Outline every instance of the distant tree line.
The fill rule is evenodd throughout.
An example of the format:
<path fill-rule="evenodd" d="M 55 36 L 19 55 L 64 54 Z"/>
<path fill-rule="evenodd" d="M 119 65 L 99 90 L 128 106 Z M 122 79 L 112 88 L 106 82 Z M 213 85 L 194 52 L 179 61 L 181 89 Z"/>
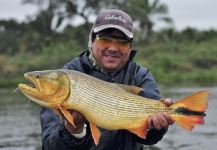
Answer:
<path fill-rule="evenodd" d="M 155 15 L 159 15 L 158 19 L 171 25 L 172 19 L 166 16 L 168 9 L 166 5 L 157 0 L 150 1 L 148 0 L 103 0 L 105 1 L 97 0 L 23 0 L 23 4 L 31 4 L 36 5 L 40 8 L 37 14 L 33 16 L 26 22 L 19 23 L 15 20 L 0 20 L 0 54 L 13 55 L 17 53 L 35 53 L 40 52 L 43 46 L 58 42 L 64 43 L 73 40 L 80 43 L 85 49 L 87 44 L 82 43 L 87 42 L 89 32 L 92 26 L 90 16 L 96 16 L 98 12 L 104 9 L 114 8 L 121 9 L 128 13 L 138 26 L 135 29 L 136 35 L 135 42 L 145 43 L 162 42 L 170 42 L 174 40 L 179 41 L 193 41 L 198 42 L 210 39 L 217 36 L 217 31 L 213 30 L 205 31 L 198 31 L 192 28 L 188 28 L 180 32 L 175 31 L 175 29 L 171 28 L 165 29 L 159 32 L 154 32 L 152 27 L 156 24 L 150 19 Z M 84 23 L 78 26 L 67 25 L 65 28 L 58 32 L 57 30 L 63 23 L 67 19 L 77 21 L 74 19 L 77 15 L 84 19 Z M 46 9 L 41 6 L 47 5 Z M 55 18 L 56 18 L 56 22 L 54 23 Z"/>
<path fill-rule="evenodd" d="M 121 9 L 125 11 L 131 15 L 133 20 L 138 23 L 138 27 L 135 29 L 140 33 L 137 39 L 143 42 L 147 36 L 152 33 L 152 28 L 154 24 L 151 20 L 151 15 L 156 14 L 167 14 L 167 5 L 161 4 L 159 0 L 152 1 L 152 3 L 147 0 L 131 0 L 127 1 L 121 0 L 107 0 L 103 1 L 99 0 L 23 0 L 23 4 L 31 4 L 39 6 L 39 11 L 36 16 L 29 17 L 29 20 L 26 22 L 19 23 L 15 20 L 0 20 L 0 53 L 12 55 L 22 52 L 35 52 L 39 51 L 43 45 L 48 45 L 52 42 L 66 42 L 70 40 L 75 40 L 79 43 L 87 43 L 88 37 L 89 32 L 92 26 L 92 23 L 89 16 L 96 16 L 98 12 L 104 9 L 114 8 Z M 61 32 L 57 32 L 57 29 L 63 24 L 64 20 L 68 19 L 77 21 L 73 19 L 77 16 L 80 16 L 85 22 L 79 26 L 75 27 L 70 25 L 66 26 Z M 170 18 L 166 17 L 159 18 L 167 22 L 172 22 Z M 43 8 L 44 5 L 48 5 L 46 9 Z M 56 18 L 56 22 L 54 23 L 55 18 Z"/>

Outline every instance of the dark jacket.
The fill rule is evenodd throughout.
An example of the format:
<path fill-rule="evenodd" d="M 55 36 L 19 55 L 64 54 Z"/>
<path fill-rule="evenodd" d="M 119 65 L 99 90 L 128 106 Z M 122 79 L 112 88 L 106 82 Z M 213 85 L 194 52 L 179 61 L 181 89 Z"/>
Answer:
<path fill-rule="evenodd" d="M 73 137 L 65 128 L 64 125 L 60 123 L 59 117 L 50 109 L 42 107 L 40 117 L 41 121 L 42 135 L 42 144 L 43 150 L 142 150 L 143 148 L 142 144 L 146 145 L 150 145 L 155 144 L 162 139 L 163 135 L 167 132 L 167 129 L 161 129 L 160 131 L 153 129 L 148 131 L 146 139 L 142 139 L 130 132 L 125 130 L 112 131 L 103 129 L 100 129 L 101 133 L 100 141 L 98 146 L 96 147 L 93 141 L 88 122 L 87 123 L 87 135 L 80 139 Z M 66 69 L 76 70 L 90 75 L 105 81 L 124 84 L 137 86 L 141 87 L 145 90 L 139 93 L 139 95 L 149 98 L 159 100 L 160 96 L 158 88 L 149 70 L 149 69 L 139 66 L 133 59 L 136 52 L 132 50 L 130 58 L 127 64 L 118 72 L 112 75 L 107 74 L 97 70 L 92 66 L 88 58 L 89 51 L 86 51 L 63 67 Z"/>

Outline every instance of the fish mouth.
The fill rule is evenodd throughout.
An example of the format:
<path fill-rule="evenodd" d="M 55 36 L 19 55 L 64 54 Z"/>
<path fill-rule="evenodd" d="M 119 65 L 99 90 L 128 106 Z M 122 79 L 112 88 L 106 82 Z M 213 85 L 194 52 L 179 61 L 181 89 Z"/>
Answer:
<path fill-rule="evenodd" d="M 28 86 L 32 88 L 37 88 L 35 84 L 33 83 L 31 84 L 25 84 Z"/>
<path fill-rule="evenodd" d="M 32 83 L 26 84 L 25 85 L 31 88 L 37 89 L 37 87 L 35 83 L 31 80 L 28 80 Z"/>
<path fill-rule="evenodd" d="M 24 74 L 24 77 L 28 80 L 29 80 L 30 83 L 28 84 L 22 84 L 22 83 L 18 85 L 18 89 L 28 98 L 38 104 L 42 106 L 47 107 L 49 106 L 49 103 L 45 101 L 44 101 L 43 97 L 43 93 L 40 92 L 40 86 L 39 88 L 35 80 L 35 79 L 34 75 L 33 77 L 27 73 L 28 74 Z"/>
<path fill-rule="evenodd" d="M 22 93 L 23 92 L 28 98 L 32 99 L 33 98 L 39 100 L 41 100 L 41 96 L 39 95 L 41 95 L 38 87 L 36 83 L 32 77 L 27 74 L 24 74 L 24 77 L 31 83 L 25 84 L 22 83 L 18 85 L 18 87 Z"/>
<path fill-rule="evenodd" d="M 33 79 L 32 78 L 32 77 L 27 74 L 24 74 L 24 77 L 31 83 L 26 84 L 22 84 L 20 85 L 25 85 L 27 87 L 32 90 L 35 89 L 36 90 L 37 88 L 38 90 L 37 85 Z"/>

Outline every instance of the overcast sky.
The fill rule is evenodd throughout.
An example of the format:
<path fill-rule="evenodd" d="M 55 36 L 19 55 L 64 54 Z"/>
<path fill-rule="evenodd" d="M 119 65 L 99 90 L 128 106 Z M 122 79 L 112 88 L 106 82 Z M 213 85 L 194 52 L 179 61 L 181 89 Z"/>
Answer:
<path fill-rule="evenodd" d="M 160 2 L 165 4 L 168 6 L 169 10 L 168 16 L 172 18 L 174 21 L 174 25 L 176 29 L 181 30 L 187 27 L 193 27 L 199 29 L 204 30 L 212 28 L 217 29 L 217 0 L 160 0 Z M 37 7 L 33 5 L 25 4 L 26 5 L 21 4 L 21 0 L 0 0 L 0 19 L 11 19 L 11 18 L 15 19 L 19 21 L 23 21 L 25 20 L 27 15 L 31 15 L 37 12 Z M 165 24 L 161 23 L 154 27 L 156 28 L 160 28 L 165 26 Z"/>

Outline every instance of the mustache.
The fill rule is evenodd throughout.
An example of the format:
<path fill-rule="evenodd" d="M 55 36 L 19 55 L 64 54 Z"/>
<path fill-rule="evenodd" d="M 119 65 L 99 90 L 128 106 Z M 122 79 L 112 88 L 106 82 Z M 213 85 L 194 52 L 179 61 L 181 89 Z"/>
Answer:
<path fill-rule="evenodd" d="M 109 55 L 115 57 L 122 57 L 122 54 L 118 51 L 114 51 L 106 50 L 102 53 L 105 55 Z"/>

